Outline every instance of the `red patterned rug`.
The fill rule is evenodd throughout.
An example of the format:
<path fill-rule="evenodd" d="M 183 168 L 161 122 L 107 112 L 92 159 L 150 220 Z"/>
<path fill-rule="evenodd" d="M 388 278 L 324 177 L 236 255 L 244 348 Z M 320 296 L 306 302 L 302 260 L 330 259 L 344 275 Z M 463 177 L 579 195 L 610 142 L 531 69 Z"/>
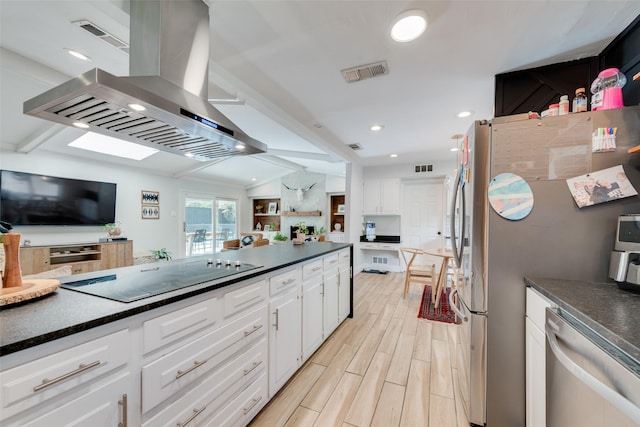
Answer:
<path fill-rule="evenodd" d="M 451 290 L 450 288 L 446 288 L 445 292 L 442 293 L 440 303 L 437 309 L 432 303 L 431 292 L 431 286 L 425 285 L 421 304 L 418 315 L 419 318 L 449 323 L 459 324 L 461 323 L 450 306 L 449 301 L 449 294 Z"/>

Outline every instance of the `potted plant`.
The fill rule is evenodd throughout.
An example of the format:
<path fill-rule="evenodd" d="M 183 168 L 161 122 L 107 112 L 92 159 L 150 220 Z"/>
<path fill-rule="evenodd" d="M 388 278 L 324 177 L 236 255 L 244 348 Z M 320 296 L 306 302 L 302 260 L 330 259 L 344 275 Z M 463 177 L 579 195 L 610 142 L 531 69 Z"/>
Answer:
<path fill-rule="evenodd" d="M 159 260 L 163 260 L 170 261 L 172 258 L 171 254 L 165 249 L 167 248 L 160 248 L 162 249 L 152 250 L 151 252 L 155 259 Z"/>
<path fill-rule="evenodd" d="M 274 242 L 283 242 L 287 241 L 288 237 L 278 232 L 273 238 Z"/>
<path fill-rule="evenodd" d="M 320 236 L 323 236 L 325 232 L 325 228 L 324 226 L 320 226 L 320 227 L 315 228 L 313 233 L 314 239 L 314 240 L 319 241 L 323 241 L 324 239 Z"/>
<path fill-rule="evenodd" d="M 295 232 L 297 236 L 297 240 L 300 241 L 304 241 L 306 237 L 306 236 L 309 232 L 308 227 L 307 227 L 305 222 L 304 221 L 300 221 L 293 226 L 297 228 L 295 228 Z"/>
<path fill-rule="evenodd" d="M 120 222 L 115 222 L 113 223 L 108 223 L 104 224 L 104 228 L 107 232 L 109 237 L 117 237 L 121 235 L 122 231 L 121 232 Z"/>

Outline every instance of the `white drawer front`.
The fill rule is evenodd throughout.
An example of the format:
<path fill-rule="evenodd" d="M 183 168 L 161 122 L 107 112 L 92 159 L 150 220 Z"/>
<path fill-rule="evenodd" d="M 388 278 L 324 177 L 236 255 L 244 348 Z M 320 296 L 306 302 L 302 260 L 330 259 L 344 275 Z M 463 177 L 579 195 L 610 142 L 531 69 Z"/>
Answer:
<path fill-rule="evenodd" d="M 265 336 L 268 329 L 268 307 L 264 305 L 256 310 L 218 329 L 195 340 L 175 351 L 146 365 L 142 369 L 142 412 L 146 413 L 160 403 L 212 370 L 216 369 L 245 348 Z"/>
<path fill-rule="evenodd" d="M 6 418 L 18 412 L 42 403 L 71 389 L 88 384 L 97 377 L 127 364 L 129 355 L 129 330 L 123 330 L 72 348 L 25 364 L 0 373 L 0 398 L 2 406 L 1 417 Z"/>
<path fill-rule="evenodd" d="M 152 418 L 142 424 L 143 427 L 148 427 L 185 425 L 191 419 L 193 425 L 209 425 L 202 423 L 205 419 L 220 410 L 223 405 L 246 389 L 254 389 L 252 382 L 261 377 L 266 377 L 267 356 L 268 350 L 266 337 L 261 341 L 221 367 L 203 381 L 199 385 Z M 220 426 L 224 424 L 216 424 Z"/>
<path fill-rule="evenodd" d="M 241 288 L 225 293 L 223 298 L 224 302 L 224 316 L 229 317 L 267 299 L 268 295 L 266 280 L 263 280 L 253 284 L 242 286 Z"/>
<path fill-rule="evenodd" d="M 349 249 L 343 249 L 338 252 L 339 262 L 341 264 L 345 264 L 350 265 L 350 262 L 351 258 L 350 251 Z"/>
<path fill-rule="evenodd" d="M 236 398 L 211 419 L 206 422 L 203 426 L 210 427 L 228 426 L 235 427 L 239 427 L 247 425 L 250 420 L 262 409 L 267 402 L 268 381 L 266 372 L 253 384 L 245 390 Z"/>
<path fill-rule="evenodd" d="M 323 269 L 323 259 L 318 259 L 307 263 L 303 265 L 303 277 L 305 280 L 317 274 L 321 274 Z"/>
<path fill-rule="evenodd" d="M 335 254 L 328 255 L 323 258 L 323 266 L 325 270 L 338 267 L 339 260 L 339 256 L 337 253 L 333 253 Z"/>
<path fill-rule="evenodd" d="M 218 298 L 210 298 L 210 299 L 147 321 L 143 325 L 143 349 L 145 354 L 149 352 L 181 338 L 197 330 L 213 325 L 219 321 L 220 314 Z"/>
<path fill-rule="evenodd" d="M 270 295 L 272 296 L 297 285 L 300 283 L 300 270 L 296 268 L 297 269 L 290 270 L 284 273 L 274 276 L 269 279 L 270 289 Z"/>
<path fill-rule="evenodd" d="M 11 420 L 6 423 L 2 423 L 2 427 L 42 427 L 65 426 L 118 426 L 123 420 L 123 412 L 121 404 L 129 386 L 129 374 L 123 374 L 116 379 L 80 394 L 67 402 L 57 404 L 52 410 L 40 411 L 34 410 L 24 416 L 18 416 L 15 421 Z M 29 420 L 33 415 L 38 415 L 39 412 L 43 413 L 35 419 Z"/>

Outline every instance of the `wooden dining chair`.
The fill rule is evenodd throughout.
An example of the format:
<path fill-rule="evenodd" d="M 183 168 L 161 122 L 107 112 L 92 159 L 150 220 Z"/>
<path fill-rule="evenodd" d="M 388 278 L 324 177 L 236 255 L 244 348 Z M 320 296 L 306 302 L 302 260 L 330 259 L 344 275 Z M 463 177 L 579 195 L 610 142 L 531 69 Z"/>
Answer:
<path fill-rule="evenodd" d="M 420 256 L 425 255 L 424 251 L 418 248 L 412 248 L 405 247 L 400 248 L 402 256 L 406 266 L 403 294 L 403 298 L 405 298 L 409 290 L 410 283 L 426 284 L 431 285 L 432 293 L 437 291 L 436 286 L 437 280 L 434 263 L 430 263 L 420 264 Z"/>

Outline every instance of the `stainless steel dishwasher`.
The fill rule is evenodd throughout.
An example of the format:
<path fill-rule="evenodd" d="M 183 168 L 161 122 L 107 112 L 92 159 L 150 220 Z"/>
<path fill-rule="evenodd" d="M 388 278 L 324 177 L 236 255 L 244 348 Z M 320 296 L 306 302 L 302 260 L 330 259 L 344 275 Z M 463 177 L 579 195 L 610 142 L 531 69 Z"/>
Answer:
<path fill-rule="evenodd" d="M 634 359 L 582 322 L 561 309 L 546 308 L 546 389 L 547 427 L 594 426 L 640 427 L 640 362 Z"/>

